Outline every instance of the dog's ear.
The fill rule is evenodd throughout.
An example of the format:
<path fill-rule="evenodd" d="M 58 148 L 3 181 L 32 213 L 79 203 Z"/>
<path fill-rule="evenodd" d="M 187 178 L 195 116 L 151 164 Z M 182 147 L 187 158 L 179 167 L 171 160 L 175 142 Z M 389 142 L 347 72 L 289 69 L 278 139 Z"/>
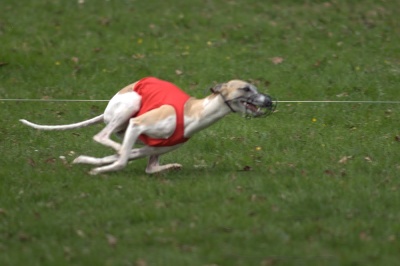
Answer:
<path fill-rule="evenodd" d="M 221 91 L 221 90 L 225 85 L 225 83 L 221 83 L 223 84 L 218 84 L 211 88 L 210 89 L 211 92 L 215 94 L 219 94 Z"/>

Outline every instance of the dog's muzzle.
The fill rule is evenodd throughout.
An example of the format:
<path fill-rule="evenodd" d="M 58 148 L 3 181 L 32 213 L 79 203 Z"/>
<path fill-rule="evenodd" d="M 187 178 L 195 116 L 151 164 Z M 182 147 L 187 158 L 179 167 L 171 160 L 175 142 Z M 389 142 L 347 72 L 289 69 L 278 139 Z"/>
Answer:
<path fill-rule="evenodd" d="M 264 117 L 269 115 L 273 113 L 275 110 L 277 106 L 277 101 L 272 98 L 271 96 L 264 94 L 256 94 L 251 97 L 244 99 L 240 101 L 245 107 L 247 112 L 246 113 L 247 116 L 256 117 Z"/>

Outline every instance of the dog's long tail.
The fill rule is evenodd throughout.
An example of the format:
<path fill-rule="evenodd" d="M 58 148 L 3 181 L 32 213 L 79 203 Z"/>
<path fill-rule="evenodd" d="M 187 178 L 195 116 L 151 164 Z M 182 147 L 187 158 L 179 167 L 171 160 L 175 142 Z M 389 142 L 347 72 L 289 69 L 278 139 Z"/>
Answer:
<path fill-rule="evenodd" d="M 103 121 L 104 119 L 104 113 L 100 115 L 95 117 L 87 120 L 71 124 L 63 125 L 41 125 L 30 122 L 24 119 L 23 119 L 18 120 L 20 121 L 24 124 L 37 129 L 44 130 L 66 130 L 84 127 L 99 123 Z"/>

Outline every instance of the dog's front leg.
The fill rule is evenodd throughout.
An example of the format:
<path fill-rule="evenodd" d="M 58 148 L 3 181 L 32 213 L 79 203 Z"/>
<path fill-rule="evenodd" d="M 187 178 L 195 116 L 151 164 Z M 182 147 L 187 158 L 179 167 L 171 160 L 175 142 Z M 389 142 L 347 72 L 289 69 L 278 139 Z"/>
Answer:
<path fill-rule="evenodd" d="M 148 165 L 147 163 L 146 172 L 147 174 L 151 174 L 167 170 L 172 170 L 170 169 L 179 170 L 182 168 L 182 165 L 175 163 L 170 164 L 162 165 L 159 164 L 159 155 L 157 154 L 158 155 L 153 155 L 149 156 Z"/>
<path fill-rule="evenodd" d="M 132 149 L 129 156 L 129 160 L 133 160 L 137 159 L 156 154 L 160 155 L 176 149 L 183 144 L 177 144 L 179 145 L 164 147 L 154 147 L 146 146 L 139 148 Z M 86 164 L 97 165 L 99 166 L 113 163 L 118 160 L 119 156 L 118 154 L 112 155 L 100 158 L 90 156 L 82 155 L 77 157 L 72 163 L 75 164 Z"/>

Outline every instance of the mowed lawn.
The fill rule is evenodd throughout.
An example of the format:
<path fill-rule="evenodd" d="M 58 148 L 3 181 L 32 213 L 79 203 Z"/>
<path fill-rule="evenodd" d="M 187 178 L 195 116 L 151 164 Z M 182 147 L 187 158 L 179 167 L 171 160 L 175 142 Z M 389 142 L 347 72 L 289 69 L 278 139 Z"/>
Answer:
<path fill-rule="evenodd" d="M 164 163 L 183 163 L 183 170 L 153 175 L 145 175 L 146 160 L 134 161 L 121 171 L 97 176 L 88 175 L 91 166 L 70 164 L 77 155 L 106 156 L 113 152 L 91 140 L 101 126 L 62 132 L 41 132 L 22 125 L 18 120 L 22 118 L 45 124 L 65 124 L 83 120 L 101 114 L 107 102 L 41 102 L 9 101 L 4 99 L 56 99 L 85 100 L 108 99 L 121 88 L 143 77 L 151 75 L 173 82 L 196 98 L 206 97 L 211 86 L 232 79 L 245 79 L 280 100 L 400 101 L 400 2 L 395 0 L 337 1 L 313 1 L 199 0 L 184 1 L 94 0 L 65 1 L 59 0 L 2 0 L 0 4 L 0 217 L 0 265 L 228 265 L 400 265 L 400 103 L 279 103 L 277 111 L 268 118 L 249 119 L 233 114 L 195 136 L 180 149 L 162 157 Z"/>

